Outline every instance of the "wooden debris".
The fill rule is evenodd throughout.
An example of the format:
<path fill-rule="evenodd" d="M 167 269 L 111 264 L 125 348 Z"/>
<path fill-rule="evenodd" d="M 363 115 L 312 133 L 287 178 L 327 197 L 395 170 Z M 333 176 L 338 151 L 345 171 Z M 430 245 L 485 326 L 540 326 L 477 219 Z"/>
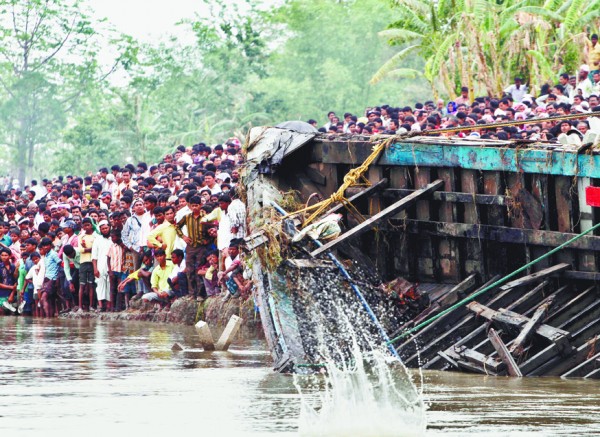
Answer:
<path fill-rule="evenodd" d="M 540 324 L 541 324 L 548 312 L 552 304 L 552 300 L 540 305 L 530 320 L 526 323 L 521 332 L 514 341 L 508 351 L 516 358 L 518 358 L 524 353 L 524 347 Z"/>
<path fill-rule="evenodd" d="M 509 351 L 495 330 L 492 327 L 488 332 L 488 336 L 492 345 L 493 345 L 502 361 L 507 367 L 508 374 L 511 376 L 522 377 L 523 375 L 520 370 L 518 366 L 511 355 Z"/>
<path fill-rule="evenodd" d="M 348 231 L 332 241 L 331 241 L 317 249 L 310 254 L 313 256 L 317 256 L 322 253 L 326 252 L 350 237 L 355 237 L 375 227 L 379 221 L 403 210 L 414 204 L 418 199 L 438 189 L 443 185 L 443 181 L 439 180 L 436 180 L 425 187 L 404 198 L 381 211 L 364 222 Z"/>

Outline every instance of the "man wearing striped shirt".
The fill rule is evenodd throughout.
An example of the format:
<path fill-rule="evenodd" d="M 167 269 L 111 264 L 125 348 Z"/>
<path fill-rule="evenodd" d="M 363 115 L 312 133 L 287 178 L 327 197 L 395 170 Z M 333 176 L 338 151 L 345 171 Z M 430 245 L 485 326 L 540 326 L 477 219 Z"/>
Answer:
<path fill-rule="evenodd" d="M 209 226 L 205 223 L 201 222 L 203 215 L 201 198 L 198 196 L 193 196 L 188 200 L 188 205 L 192 212 L 182 217 L 177 223 L 175 227 L 178 236 L 183 239 L 186 244 L 185 252 L 186 268 L 186 273 L 188 280 L 188 290 L 190 295 L 196 296 L 198 292 L 198 288 L 203 285 L 202 281 L 198 279 L 197 268 L 201 263 L 206 254 L 208 248 L 213 240 L 208 236 L 207 231 Z M 183 226 L 187 227 L 187 236 L 182 232 Z"/>

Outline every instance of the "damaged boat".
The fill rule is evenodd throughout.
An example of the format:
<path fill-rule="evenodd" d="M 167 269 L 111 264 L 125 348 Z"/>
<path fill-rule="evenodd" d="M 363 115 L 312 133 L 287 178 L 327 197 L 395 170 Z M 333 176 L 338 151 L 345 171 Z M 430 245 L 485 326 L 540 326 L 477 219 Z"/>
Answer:
<path fill-rule="evenodd" d="M 324 359 L 346 360 L 352 344 L 357 343 L 364 349 L 386 348 L 410 367 L 463 371 L 494 375 L 531 376 L 555 375 L 600 378 L 600 348 L 596 349 L 596 339 L 600 331 L 600 305 L 597 269 L 600 219 L 589 198 L 595 185 L 600 185 L 600 153 L 593 144 L 559 144 L 416 136 L 368 138 L 328 136 L 299 121 L 275 127 L 251 129 L 247 143 L 247 165 L 244 180 L 251 234 L 245 239 L 257 288 L 256 299 L 267 341 L 277 371 L 296 372 L 317 367 Z"/>

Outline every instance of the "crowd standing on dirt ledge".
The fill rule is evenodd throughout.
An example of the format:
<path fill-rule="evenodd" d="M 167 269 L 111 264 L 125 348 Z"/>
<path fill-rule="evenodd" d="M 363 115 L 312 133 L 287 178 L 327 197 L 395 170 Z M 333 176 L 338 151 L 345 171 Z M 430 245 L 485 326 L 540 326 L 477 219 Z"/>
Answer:
<path fill-rule="evenodd" d="M 35 181 L 22 189 L 8 176 L 0 181 L 0 312 L 52 318 L 63 311 L 122 311 L 128 308 L 132 300 L 144 299 L 166 308 L 176 299 L 248 298 L 252 294 L 253 284 L 250 272 L 240 256 L 240 245 L 247 233 L 246 207 L 239 198 L 240 166 L 243 160 L 240 141 L 236 137 L 211 147 L 201 142 L 191 147 L 180 146 L 156 165 L 139 164 L 113 165 L 83 177 L 71 175 Z M 471 97 L 468 88 L 463 87 L 459 98 L 447 103 L 441 100 L 400 107 L 385 105 L 369 108 L 360 117 L 346 112 L 341 120 L 332 110 L 327 115 L 329 121 L 318 130 L 331 135 L 356 134 L 395 134 L 456 127 L 468 128 L 452 135 L 498 140 L 523 139 L 550 141 L 573 134 L 581 138 L 590 130 L 590 120 L 553 120 L 554 116 L 600 111 L 600 60 L 589 56 L 592 67 L 582 64 L 577 75 L 559 74 L 555 86 L 545 85 L 539 96 L 533 97 L 520 77 L 499 97 Z M 486 129 L 488 123 L 525 120 L 539 118 L 537 123 Z M 592 35 L 593 48 L 600 52 L 596 36 Z M 318 128 L 319 123 L 312 119 L 307 122 Z"/>

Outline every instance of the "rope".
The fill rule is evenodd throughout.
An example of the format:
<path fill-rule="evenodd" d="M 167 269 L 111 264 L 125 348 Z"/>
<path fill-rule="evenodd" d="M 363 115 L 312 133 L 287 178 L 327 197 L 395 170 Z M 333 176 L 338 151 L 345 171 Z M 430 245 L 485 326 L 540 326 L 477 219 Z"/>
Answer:
<path fill-rule="evenodd" d="M 288 214 L 282 218 L 288 218 L 304 212 L 314 211 L 303 223 L 304 228 L 335 203 L 341 202 L 350 212 L 364 219 L 358 211 L 345 196 L 345 192 L 349 187 L 357 185 L 360 179 L 364 179 L 369 186 L 370 182 L 364 178 L 364 174 L 370 166 L 379 156 L 388 145 L 395 140 L 395 137 L 391 137 L 375 144 L 371 153 L 360 166 L 352 169 L 345 175 L 341 187 L 328 198 L 320 202 L 297 211 Z"/>
<path fill-rule="evenodd" d="M 458 308 L 489 290 L 496 287 L 542 260 L 545 259 L 569 245 L 591 232 L 600 227 L 600 222 L 589 229 L 577 235 L 543 255 L 530 262 L 479 291 L 467 297 L 441 312 L 422 322 L 389 341 L 390 344 L 394 343 L 407 337 L 411 334 L 427 326 Z"/>

